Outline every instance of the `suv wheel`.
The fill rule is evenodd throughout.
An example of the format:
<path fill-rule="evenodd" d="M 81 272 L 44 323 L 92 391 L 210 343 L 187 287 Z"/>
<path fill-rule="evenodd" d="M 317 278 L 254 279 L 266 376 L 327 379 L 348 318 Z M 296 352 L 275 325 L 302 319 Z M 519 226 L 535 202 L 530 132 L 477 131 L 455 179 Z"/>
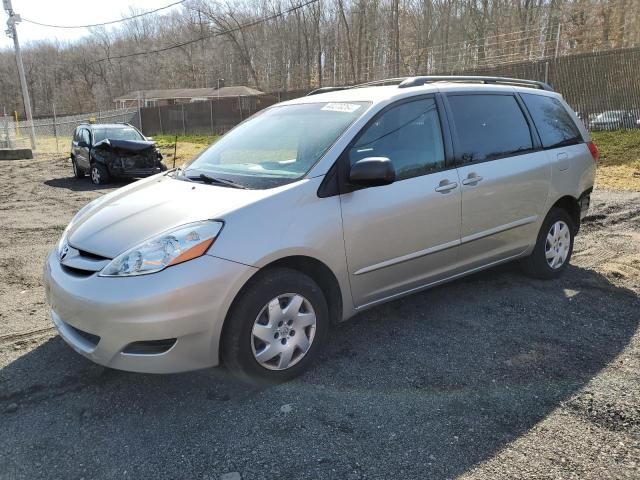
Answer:
<path fill-rule="evenodd" d="M 102 185 L 108 183 L 110 176 L 108 171 L 104 165 L 97 163 L 93 163 L 91 166 L 91 171 L 90 175 L 92 183 L 96 185 Z"/>
<path fill-rule="evenodd" d="M 570 260 L 573 248 L 575 227 L 571 218 L 565 210 L 558 208 L 552 208 L 543 223 L 537 238 L 537 242 L 531 255 L 522 262 L 527 273 L 537 278 L 545 279 L 558 278 L 566 269 Z"/>
<path fill-rule="evenodd" d="M 222 356 L 224 364 L 236 375 L 247 381 L 273 383 L 289 380 L 299 375 L 309 367 L 320 351 L 327 333 L 329 324 L 328 306 L 321 289 L 310 277 L 295 270 L 279 268 L 260 273 L 239 296 L 226 321 L 222 341 Z"/>
<path fill-rule="evenodd" d="M 73 174 L 75 178 L 82 178 L 85 176 L 85 172 L 82 168 L 77 165 L 76 161 L 73 157 L 71 160 L 72 162 Z"/>

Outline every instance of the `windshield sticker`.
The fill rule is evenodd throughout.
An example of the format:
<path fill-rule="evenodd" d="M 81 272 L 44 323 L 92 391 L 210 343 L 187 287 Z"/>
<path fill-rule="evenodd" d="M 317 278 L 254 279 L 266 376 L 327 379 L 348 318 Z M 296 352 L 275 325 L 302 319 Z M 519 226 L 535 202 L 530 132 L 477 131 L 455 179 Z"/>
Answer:
<path fill-rule="evenodd" d="M 342 103 L 328 103 L 320 110 L 348 113 L 352 113 L 361 108 L 361 105 L 356 104 Z"/>

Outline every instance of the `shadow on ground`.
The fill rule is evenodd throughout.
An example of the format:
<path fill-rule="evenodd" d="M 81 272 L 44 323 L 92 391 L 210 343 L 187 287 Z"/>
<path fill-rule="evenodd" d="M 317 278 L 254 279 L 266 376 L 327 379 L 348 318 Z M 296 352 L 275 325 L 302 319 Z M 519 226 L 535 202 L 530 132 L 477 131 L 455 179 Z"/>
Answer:
<path fill-rule="evenodd" d="M 44 181 L 45 185 L 56 188 L 60 188 L 70 190 L 75 192 L 94 191 L 117 188 L 124 186 L 135 180 L 131 179 L 121 178 L 112 179 L 109 184 L 101 185 L 94 185 L 88 177 L 82 178 L 76 178 L 71 176 L 69 177 L 57 178 Z"/>
<path fill-rule="evenodd" d="M 561 281 L 531 281 L 508 265 L 373 309 L 333 328 L 323 360 L 302 379 L 260 390 L 235 382 L 222 368 L 169 376 L 142 375 L 103 369 L 82 358 L 55 337 L 0 370 L 0 471 L 12 478 L 66 477 L 199 478 L 217 478 L 225 472 L 240 471 L 243 479 L 360 478 L 453 478 L 493 455 L 528 430 L 588 382 L 623 350 L 638 328 L 638 298 L 633 292 L 613 286 L 604 276 L 572 266 Z"/>

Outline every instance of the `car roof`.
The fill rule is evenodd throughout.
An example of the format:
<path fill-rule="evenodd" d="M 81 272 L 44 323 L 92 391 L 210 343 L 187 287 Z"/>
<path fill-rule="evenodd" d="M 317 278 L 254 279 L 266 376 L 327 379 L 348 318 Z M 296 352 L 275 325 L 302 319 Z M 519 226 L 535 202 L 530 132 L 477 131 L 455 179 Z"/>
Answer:
<path fill-rule="evenodd" d="M 134 128 L 133 126 L 125 123 L 83 123 L 78 126 L 83 127 L 91 129 L 99 128 L 104 129 L 128 128 Z"/>
<path fill-rule="evenodd" d="M 279 105 L 289 105 L 311 103 L 359 101 L 370 102 L 374 104 L 391 101 L 414 96 L 438 92 L 445 92 L 449 93 L 456 92 L 500 92 L 511 93 L 516 92 L 534 94 L 555 97 L 562 97 L 558 92 L 529 87 L 510 85 L 488 84 L 438 81 L 422 85 L 400 88 L 396 85 L 348 88 L 310 95 L 283 102 Z"/>

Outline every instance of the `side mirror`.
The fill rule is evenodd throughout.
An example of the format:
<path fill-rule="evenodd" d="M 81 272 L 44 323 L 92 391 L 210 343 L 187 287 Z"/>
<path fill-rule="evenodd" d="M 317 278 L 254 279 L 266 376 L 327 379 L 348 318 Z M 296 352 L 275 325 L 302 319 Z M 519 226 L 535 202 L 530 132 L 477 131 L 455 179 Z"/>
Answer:
<path fill-rule="evenodd" d="M 145 140 L 150 142 L 154 141 L 154 138 L 152 137 L 147 137 L 149 136 L 145 137 Z"/>
<path fill-rule="evenodd" d="M 81 148 L 89 148 L 89 146 L 86 142 L 81 140 L 82 141 L 78 141 L 77 146 Z"/>
<path fill-rule="evenodd" d="M 353 184 L 367 187 L 387 185 L 393 183 L 396 179 L 395 169 L 388 158 L 384 157 L 368 157 L 357 161 L 351 167 L 349 173 L 349 182 Z"/>

